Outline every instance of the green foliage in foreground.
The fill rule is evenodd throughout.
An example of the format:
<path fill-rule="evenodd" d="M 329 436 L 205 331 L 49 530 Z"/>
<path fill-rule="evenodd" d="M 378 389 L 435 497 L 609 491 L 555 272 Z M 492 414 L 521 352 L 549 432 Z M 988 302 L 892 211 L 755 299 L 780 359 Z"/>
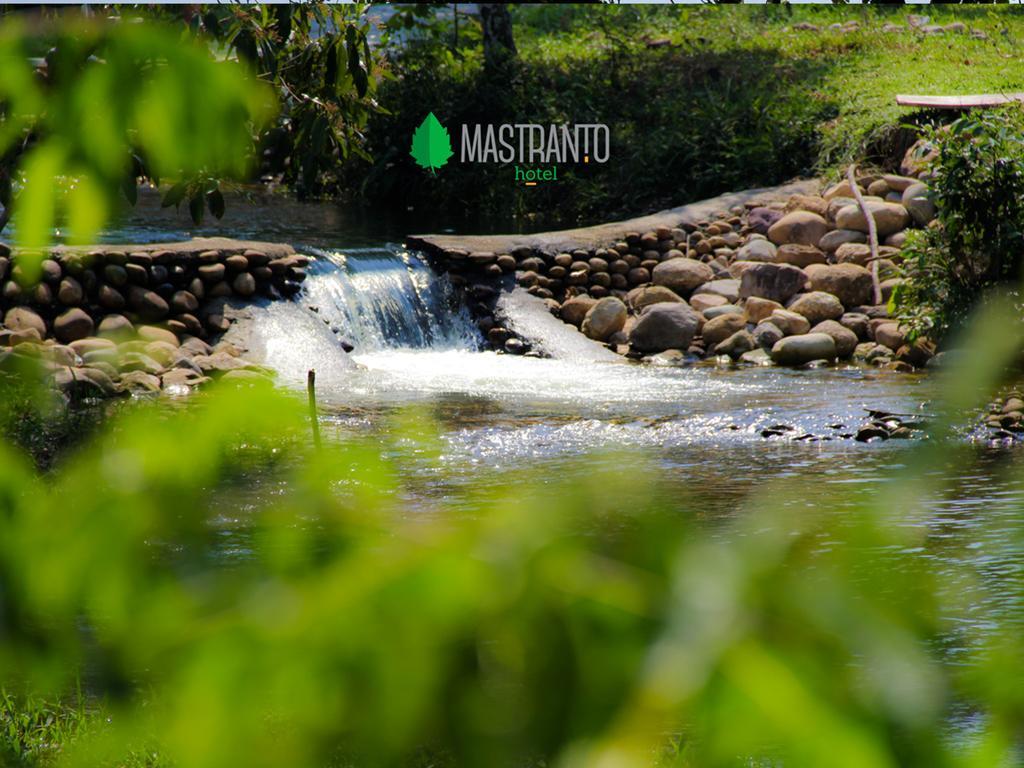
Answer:
<path fill-rule="evenodd" d="M 956 621 L 981 594 L 967 557 L 938 576 L 918 504 L 935 487 L 931 472 L 958 458 L 938 424 L 935 442 L 910 455 L 898 482 L 842 512 L 816 487 L 814 508 L 775 505 L 808 494 L 799 481 L 764 486 L 724 531 L 692 525 L 684 500 L 667 498 L 641 456 L 596 457 L 586 478 L 529 485 L 495 476 L 473 492 L 472 517 L 424 519 L 405 506 L 401 469 L 377 440 L 336 436 L 320 451 L 310 448 L 301 402 L 269 387 L 217 390 L 172 413 L 158 405 L 131 409 L 44 477 L 9 447 L 0 458 L 0 683 L 11 693 L 0 708 L 0 746 L 24 764 L 230 766 L 419 765 L 504 765 L 714 766 L 779 761 L 788 766 L 996 766 L 1014 759 L 1021 707 L 1019 641 L 1010 629 L 964 638 Z M 947 413 L 959 417 L 991 392 L 1003 359 L 1020 346 L 1020 334 L 1003 333 L 1004 348 L 978 346 L 949 382 Z M 442 447 L 430 425 L 410 414 L 392 424 L 386 439 L 429 462 Z M 948 738 L 951 717 L 966 710 L 976 716 L 977 730 L 965 742 Z M 994 301 L 977 328 L 1006 327 L 1008 308 Z M 253 477 L 271 478 L 277 490 L 253 504 L 247 488 Z M 245 516 L 228 546 L 216 511 Z M 964 646 L 954 665 L 941 649 L 952 641 Z M 69 701 L 52 719 L 42 701 Z"/>
<path fill-rule="evenodd" d="M 962 22 L 989 35 L 985 41 L 958 34 L 927 36 L 909 29 L 905 19 L 915 8 L 772 6 L 752 7 L 521 5 L 513 10 L 520 61 L 506 76 L 495 78 L 483 69 L 478 30 L 462 17 L 458 32 L 437 22 L 425 33 L 400 37 L 390 53 L 395 79 L 382 83 L 378 98 L 386 111 L 371 118 L 367 134 L 373 165 L 354 164 L 347 183 L 373 200 L 444 214 L 464 209 L 494 218 L 547 212 L 554 220 L 592 222 L 615 215 L 631 215 L 743 188 L 780 183 L 798 174 L 831 173 L 851 160 L 893 165 L 914 137 L 902 124 L 922 122 L 926 116 L 895 104 L 896 93 L 970 93 L 1024 90 L 1024 75 L 1018 65 L 1024 20 L 1013 8 L 928 7 L 927 12 L 937 24 Z M 612 155 L 607 165 L 562 166 L 558 184 L 531 188 L 514 185 L 511 167 L 451 164 L 435 178 L 417 168 L 407 156 L 409 139 L 418 123 L 432 110 L 449 129 L 464 122 L 608 123 L 611 131 Z M 863 29 L 843 32 L 828 29 L 829 23 L 859 21 Z M 818 32 L 793 30 L 800 21 L 820 25 Z M 903 26 L 903 32 L 881 32 L 886 21 Z"/>
<path fill-rule="evenodd" d="M 904 250 L 906 281 L 895 290 L 894 306 L 913 333 L 938 338 L 963 325 L 969 312 L 991 287 L 1018 283 L 1024 263 L 1024 111 L 1015 107 L 995 111 L 970 113 L 942 129 L 932 129 L 927 136 L 936 155 L 930 164 L 930 183 L 938 208 L 938 219 L 931 228 L 913 233 Z"/>

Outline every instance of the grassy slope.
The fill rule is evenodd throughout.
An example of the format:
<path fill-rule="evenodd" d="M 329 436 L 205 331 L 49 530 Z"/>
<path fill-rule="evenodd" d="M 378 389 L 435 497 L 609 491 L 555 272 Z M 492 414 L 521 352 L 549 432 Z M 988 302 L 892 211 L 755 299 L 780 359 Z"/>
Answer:
<path fill-rule="evenodd" d="M 670 65 L 675 51 L 732 57 L 760 54 L 771 56 L 792 75 L 791 87 L 800 90 L 803 99 L 835 104 L 836 118 L 818 124 L 820 138 L 819 167 L 826 169 L 870 149 L 872 139 L 906 121 L 915 111 L 895 105 L 896 93 L 959 94 L 1024 90 L 1024 9 L 1009 7 L 927 7 L 931 23 L 946 24 L 959 21 L 988 35 L 988 40 L 974 39 L 965 34 L 925 35 L 908 28 L 906 18 L 921 8 L 820 7 L 758 8 L 748 6 L 627 8 L 595 9 L 578 6 L 557 20 L 555 14 L 525 12 L 520 28 L 521 52 L 526 61 L 537 60 L 554 67 L 574 60 L 573 66 L 583 67 L 605 54 L 592 32 L 597 13 L 622 17 L 606 25 L 610 29 L 620 28 L 630 39 L 629 56 L 661 57 Z M 857 20 L 863 26 L 856 32 L 833 31 L 828 24 Z M 813 22 L 822 29 L 817 32 L 793 30 L 794 23 Z M 646 40 L 668 39 L 672 46 L 649 49 Z M 901 24 L 903 32 L 882 32 L 885 23 Z"/>

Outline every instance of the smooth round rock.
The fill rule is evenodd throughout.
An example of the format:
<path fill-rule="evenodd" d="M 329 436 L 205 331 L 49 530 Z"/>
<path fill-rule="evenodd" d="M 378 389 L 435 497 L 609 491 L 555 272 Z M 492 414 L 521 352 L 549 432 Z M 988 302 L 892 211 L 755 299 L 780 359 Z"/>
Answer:
<path fill-rule="evenodd" d="M 68 310 L 55 318 L 53 324 L 54 336 L 61 342 L 65 344 L 82 339 L 92 335 L 94 331 L 94 323 L 92 319 L 85 311 L 77 307 Z"/>
<path fill-rule="evenodd" d="M 803 335 L 789 336 L 779 341 L 772 347 L 771 358 L 776 364 L 789 366 L 800 365 L 817 360 L 830 360 L 835 359 L 837 355 L 836 344 L 832 337 L 825 333 L 808 333 Z"/>
<path fill-rule="evenodd" d="M 661 352 L 668 349 L 686 350 L 696 333 L 701 321 L 697 313 L 685 303 L 659 303 L 647 307 L 638 318 L 629 335 L 629 343 L 632 348 L 641 352 Z"/>

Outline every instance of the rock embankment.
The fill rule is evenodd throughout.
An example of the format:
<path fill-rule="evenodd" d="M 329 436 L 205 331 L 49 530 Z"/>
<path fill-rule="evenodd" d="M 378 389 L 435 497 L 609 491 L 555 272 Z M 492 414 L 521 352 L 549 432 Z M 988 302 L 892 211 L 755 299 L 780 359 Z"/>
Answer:
<path fill-rule="evenodd" d="M 270 372 L 243 360 L 241 350 L 217 340 L 230 324 L 223 311 L 226 300 L 289 297 L 300 290 L 308 260 L 287 245 L 208 238 L 181 243 L 128 246 L 58 247 L 44 254 L 27 254 L 0 247 L 0 372 L 17 369 L 27 363 L 39 366 L 61 392 L 72 398 L 161 391 L 184 393 L 215 378 L 243 379 L 270 376 Z"/>
<path fill-rule="evenodd" d="M 872 257 L 866 216 L 857 204 L 848 180 L 824 188 L 783 189 L 712 210 L 702 203 L 699 218 L 661 214 L 654 228 L 626 230 L 610 241 L 587 248 L 557 249 L 549 246 L 562 240 L 556 232 L 502 252 L 470 250 L 449 239 L 442 247 L 428 237 L 416 240 L 466 293 L 481 330 L 496 349 L 520 354 L 525 346 L 495 317 L 493 296 L 515 284 L 544 300 L 558 317 L 622 355 L 665 363 L 721 357 L 752 364 L 802 365 L 821 360 L 850 360 L 907 371 L 925 365 L 935 351 L 927 341 L 910 342 L 896 320 L 889 316 L 887 302 L 901 279 L 902 247 L 910 228 L 929 226 L 936 212 L 927 186 L 917 177 L 871 172 L 855 179 L 881 240 L 876 259 Z M 878 270 L 882 303 L 874 302 L 873 267 Z"/>

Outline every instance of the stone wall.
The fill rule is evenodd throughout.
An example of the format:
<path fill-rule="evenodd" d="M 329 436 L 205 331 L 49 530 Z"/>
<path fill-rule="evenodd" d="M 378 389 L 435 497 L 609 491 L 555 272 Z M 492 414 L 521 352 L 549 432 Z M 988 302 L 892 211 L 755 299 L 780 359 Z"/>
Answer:
<path fill-rule="evenodd" d="M 40 254 L 26 255 L 0 246 L 0 370 L 28 358 L 39 361 L 60 389 L 70 394 L 106 396 L 133 390 L 187 389 L 231 371 L 234 378 L 267 373 L 245 362 L 234 347 L 216 347 L 217 338 L 229 327 L 223 311 L 225 300 L 288 297 L 300 290 L 308 260 L 287 245 L 208 238 L 179 243 L 124 246 L 108 245 L 81 248 L 57 247 L 43 254 L 37 281 L 32 279 L 31 264 L 39 264 Z"/>
<path fill-rule="evenodd" d="M 757 364 L 801 365 L 820 360 L 853 360 L 907 371 L 925 365 L 936 351 L 926 342 L 908 343 L 898 323 L 888 315 L 887 301 L 901 278 L 902 246 L 909 228 L 928 226 L 936 214 L 928 188 L 916 177 L 866 172 L 856 179 L 882 241 L 875 259 L 867 242 L 867 223 L 846 180 L 821 190 L 789 187 L 728 196 L 619 225 L 523 237 L 441 238 L 425 236 L 411 240 L 425 249 L 434 264 L 465 289 L 471 311 L 493 348 L 510 353 L 529 353 L 529 341 L 515 337 L 497 310 L 496 295 L 516 285 L 545 300 L 554 314 L 620 354 L 640 358 L 657 356 L 659 362 L 688 362 L 710 358 Z M 590 246 L 565 250 L 550 246 L 572 241 L 570 233 L 599 231 L 615 238 L 603 241 L 580 238 Z M 872 269 L 877 269 L 881 292 L 880 302 L 873 295 Z M 473 249 L 474 245 L 511 245 L 507 251 Z"/>

